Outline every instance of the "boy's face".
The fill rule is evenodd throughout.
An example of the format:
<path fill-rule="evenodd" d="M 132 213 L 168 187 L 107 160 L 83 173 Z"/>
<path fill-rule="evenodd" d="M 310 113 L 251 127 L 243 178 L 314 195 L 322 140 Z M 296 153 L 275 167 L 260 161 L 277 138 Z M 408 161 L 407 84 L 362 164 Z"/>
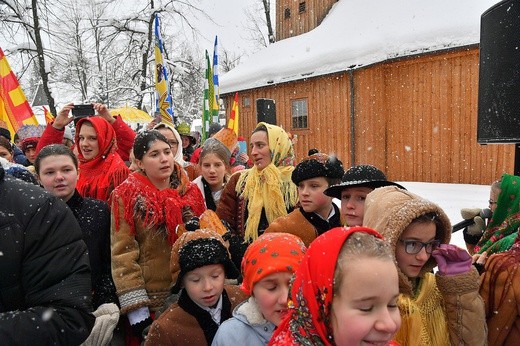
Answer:
<path fill-rule="evenodd" d="M 327 219 L 330 213 L 332 206 L 332 198 L 324 194 L 324 190 L 330 187 L 325 177 L 317 177 L 315 178 L 308 179 L 299 183 L 298 190 L 299 199 L 301 206 L 305 212 L 314 212 Z"/>
<path fill-rule="evenodd" d="M 193 270 L 187 273 L 183 278 L 184 288 L 191 299 L 196 303 L 202 306 L 210 307 L 215 305 L 219 300 L 224 288 L 225 274 L 224 266 L 221 264 L 214 264 L 208 265 Z"/>
<path fill-rule="evenodd" d="M 386 345 L 398 330 L 401 324 L 400 314 L 397 303 L 399 292 L 397 270 L 393 261 L 364 257 L 352 265 L 352 259 L 348 266 L 343 266 L 344 276 L 337 295 L 333 299 L 331 313 L 331 322 L 334 341 L 336 345 Z"/>
<path fill-rule="evenodd" d="M 360 226 L 363 224 L 364 210 L 365 201 L 366 197 L 373 189 L 368 187 L 356 187 L 348 187 L 341 191 L 341 212 L 342 220 L 345 224 L 345 225 L 350 227 L 355 226 Z"/>

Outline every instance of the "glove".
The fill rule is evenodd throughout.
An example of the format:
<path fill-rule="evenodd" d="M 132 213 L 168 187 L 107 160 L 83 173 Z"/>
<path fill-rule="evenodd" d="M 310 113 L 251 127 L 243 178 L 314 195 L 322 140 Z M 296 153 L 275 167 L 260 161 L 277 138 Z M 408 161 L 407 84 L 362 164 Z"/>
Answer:
<path fill-rule="evenodd" d="M 432 255 L 437 262 L 440 275 L 447 276 L 451 276 L 465 273 L 471 271 L 472 262 L 472 258 L 467 251 L 456 246 L 451 244 L 441 244 L 438 248 L 433 251 Z"/>
<path fill-rule="evenodd" d="M 147 327 L 153 323 L 153 319 L 150 316 L 148 307 L 142 307 L 132 311 L 127 314 L 131 327 L 133 333 L 137 336 L 142 337 L 142 333 Z"/>
<path fill-rule="evenodd" d="M 485 222 L 482 217 L 478 216 L 473 217 L 474 224 L 468 226 L 467 229 L 467 234 L 474 236 L 481 236 L 485 230 L 486 226 Z"/>
<path fill-rule="evenodd" d="M 99 306 L 98 309 L 93 312 L 94 316 L 96 317 L 94 326 L 89 336 L 82 345 L 87 346 L 101 346 L 108 345 L 112 338 L 114 330 L 119 320 L 119 309 L 116 304 L 112 303 L 106 303 Z"/>
<path fill-rule="evenodd" d="M 470 220 L 477 216 L 479 216 L 482 211 L 482 209 L 478 208 L 462 208 L 460 212 L 463 219 L 466 220 Z"/>

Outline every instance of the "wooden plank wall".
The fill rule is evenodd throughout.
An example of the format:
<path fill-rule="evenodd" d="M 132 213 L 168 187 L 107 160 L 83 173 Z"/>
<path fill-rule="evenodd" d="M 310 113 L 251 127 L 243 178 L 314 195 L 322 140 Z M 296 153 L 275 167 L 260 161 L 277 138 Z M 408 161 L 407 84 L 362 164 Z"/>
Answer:
<path fill-rule="evenodd" d="M 240 98 L 250 97 L 251 107 L 240 107 L 240 132 L 248 139 L 256 123 L 256 98 L 273 98 L 276 103 L 277 123 L 299 137 L 295 148 L 297 159 L 303 158 L 311 147 L 327 153 L 336 153 L 346 167 L 356 164 L 368 163 L 373 164 L 385 171 L 389 179 L 400 181 L 415 181 L 457 183 L 488 184 L 500 177 L 503 172 L 513 173 L 514 163 L 514 144 L 482 146 L 476 143 L 477 120 L 478 73 L 478 48 L 474 48 L 413 57 L 374 65 L 363 69 L 240 92 Z M 309 128 L 300 130 L 291 128 L 291 100 L 308 98 Z M 354 127 L 351 123 L 351 78 L 353 78 L 354 108 Z M 354 132 L 354 147 L 350 144 Z"/>
<path fill-rule="evenodd" d="M 276 21 L 276 38 L 278 41 L 305 33 L 317 27 L 325 17 L 333 5 L 337 0 L 278 0 L 276 3 L 276 18 L 272 18 Z M 299 4 L 305 2 L 306 10 L 305 12 L 299 13 Z M 286 19 L 285 18 L 285 8 L 289 8 L 291 12 L 291 17 Z"/>

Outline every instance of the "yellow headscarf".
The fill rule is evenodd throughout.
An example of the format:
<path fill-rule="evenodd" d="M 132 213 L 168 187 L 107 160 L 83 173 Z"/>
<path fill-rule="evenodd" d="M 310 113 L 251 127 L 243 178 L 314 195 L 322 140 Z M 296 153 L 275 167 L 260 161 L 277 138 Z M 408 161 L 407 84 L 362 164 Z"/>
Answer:
<path fill-rule="evenodd" d="M 268 134 L 269 147 L 271 155 L 271 163 L 259 172 L 256 166 L 248 170 L 243 171 L 237 183 L 236 192 L 247 202 L 248 208 L 248 219 L 245 226 L 245 230 L 244 241 L 254 241 L 258 236 L 258 227 L 262 210 L 264 209 L 269 223 L 281 216 L 287 215 L 287 209 L 293 207 L 296 203 L 298 199 L 297 189 L 296 185 L 292 182 L 291 177 L 295 164 L 294 152 L 292 144 L 286 132 L 280 127 L 262 122 L 257 124 L 257 128 L 263 125 L 267 128 Z"/>

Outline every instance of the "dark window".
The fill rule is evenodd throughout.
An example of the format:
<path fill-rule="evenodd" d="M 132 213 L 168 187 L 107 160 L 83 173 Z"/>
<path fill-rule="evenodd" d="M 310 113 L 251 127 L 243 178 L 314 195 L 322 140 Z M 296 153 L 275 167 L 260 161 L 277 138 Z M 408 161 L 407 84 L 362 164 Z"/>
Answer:
<path fill-rule="evenodd" d="M 302 13 L 306 11 L 306 2 L 303 2 L 299 3 L 299 13 Z"/>
<path fill-rule="evenodd" d="M 292 112 L 291 114 L 292 118 L 292 129 L 303 129 L 308 127 L 308 114 L 307 99 L 300 99 L 298 100 L 292 100 Z"/>
<path fill-rule="evenodd" d="M 290 8 L 286 8 L 284 11 L 284 19 L 287 19 L 291 17 L 291 13 Z"/>
<path fill-rule="evenodd" d="M 250 107 L 251 103 L 250 97 L 249 96 L 246 96 L 242 97 L 242 106 L 245 107 Z"/>

